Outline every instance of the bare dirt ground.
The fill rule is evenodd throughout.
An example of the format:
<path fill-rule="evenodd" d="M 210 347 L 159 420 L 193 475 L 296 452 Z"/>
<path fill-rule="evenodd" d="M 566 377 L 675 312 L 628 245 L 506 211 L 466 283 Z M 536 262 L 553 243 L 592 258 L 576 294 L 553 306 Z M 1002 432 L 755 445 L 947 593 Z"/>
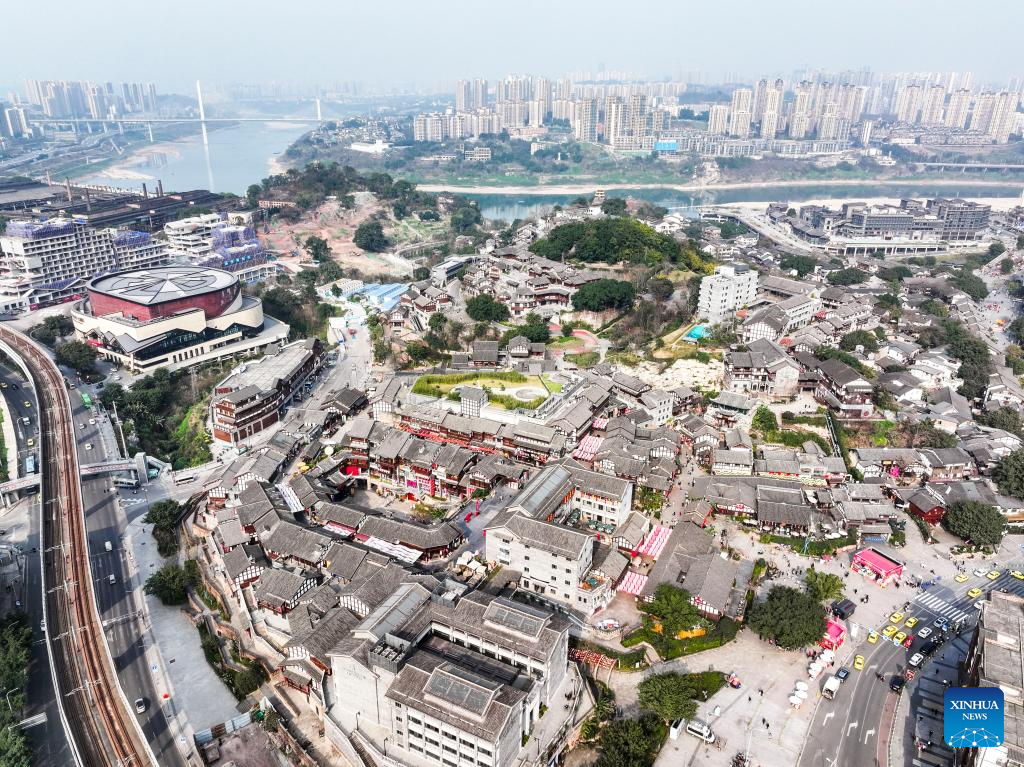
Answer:
<path fill-rule="evenodd" d="M 275 223 L 267 234 L 261 236 L 266 246 L 282 254 L 280 262 L 287 270 L 297 271 L 300 263 L 310 261 L 302 246 L 308 236 L 315 235 L 321 237 L 327 241 L 331 249 L 333 259 L 344 268 L 354 268 L 367 275 L 383 275 L 402 276 L 411 274 L 414 267 L 410 261 L 391 253 L 372 253 L 364 251 L 353 243 L 353 238 L 357 227 L 382 209 L 371 194 L 356 195 L 356 206 L 350 210 L 345 208 L 335 201 L 327 201 L 295 224 Z"/>

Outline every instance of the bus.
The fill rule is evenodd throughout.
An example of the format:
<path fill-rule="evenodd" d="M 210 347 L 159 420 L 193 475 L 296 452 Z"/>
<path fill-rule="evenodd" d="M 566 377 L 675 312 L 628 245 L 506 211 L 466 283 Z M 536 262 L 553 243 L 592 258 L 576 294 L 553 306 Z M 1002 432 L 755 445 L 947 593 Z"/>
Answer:
<path fill-rule="evenodd" d="M 25 461 L 25 471 L 26 475 L 30 475 L 36 473 L 36 460 L 34 454 L 30 454 Z"/>
<path fill-rule="evenodd" d="M 81 396 L 83 404 L 85 405 L 85 407 L 91 410 L 93 407 L 93 402 L 91 397 L 87 392 L 82 392 Z"/>

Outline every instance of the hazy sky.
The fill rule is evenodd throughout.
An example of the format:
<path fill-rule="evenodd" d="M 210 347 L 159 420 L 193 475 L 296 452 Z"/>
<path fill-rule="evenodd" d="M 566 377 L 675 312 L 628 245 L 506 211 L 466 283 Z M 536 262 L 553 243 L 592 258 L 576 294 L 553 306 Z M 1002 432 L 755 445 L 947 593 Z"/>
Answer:
<path fill-rule="evenodd" d="M 173 0 L 169 2 L 51 0 L 43 6 L 33 2 L 0 3 L 0 85 L 19 87 L 25 78 L 154 81 L 161 92 L 190 90 L 196 78 L 211 83 L 280 81 L 324 85 L 349 81 L 441 87 L 458 78 L 523 73 L 557 76 L 572 71 L 596 71 L 599 66 L 654 77 L 701 70 L 717 82 L 729 72 L 744 77 L 790 73 L 796 68 L 853 69 L 868 67 L 875 71 L 972 70 L 977 81 L 1003 82 L 1024 70 L 1018 47 L 1020 9 L 1017 0 L 865 0 L 848 3 L 825 3 L 813 0 L 630 0 L 544 1 L 390 0 L 383 2 L 340 0 Z"/>

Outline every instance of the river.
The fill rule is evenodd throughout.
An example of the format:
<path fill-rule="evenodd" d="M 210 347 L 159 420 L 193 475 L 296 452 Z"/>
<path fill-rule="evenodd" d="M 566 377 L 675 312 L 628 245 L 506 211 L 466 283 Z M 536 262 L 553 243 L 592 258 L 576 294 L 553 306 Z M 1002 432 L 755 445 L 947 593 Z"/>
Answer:
<path fill-rule="evenodd" d="M 244 123 L 209 131 L 209 163 L 200 135 L 142 146 L 131 151 L 128 156 L 98 173 L 81 176 L 77 180 L 84 183 L 139 189 L 145 182 L 150 192 L 154 190 L 158 179 L 162 181 L 165 192 L 199 189 L 244 194 L 247 187 L 274 172 L 272 164 L 296 139 L 309 130 L 309 125 L 284 122 Z"/>
<path fill-rule="evenodd" d="M 847 199 L 955 197 L 976 198 L 1012 198 L 1021 195 L 1021 184 L 991 185 L 973 185 L 968 181 L 951 185 L 947 177 L 940 183 L 882 185 L 869 182 L 853 185 L 842 185 L 817 182 L 793 186 L 711 190 L 700 192 L 688 192 L 665 188 L 619 188 L 607 191 L 608 196 L 627 197 L 650 202 L 676 212 L 696 214 L 696 206 L 739 202 L 802 201 L 838 198 Z M 566 206 L 582 195 L 591 197 L 596 185 L 589 192 L 565 194 L 522 193 L 469 193 L 465 195 L 477 201 L 484 218 L 509 222 L 517 219 L 535 218 L 549 212 L 554 205 Z"/>

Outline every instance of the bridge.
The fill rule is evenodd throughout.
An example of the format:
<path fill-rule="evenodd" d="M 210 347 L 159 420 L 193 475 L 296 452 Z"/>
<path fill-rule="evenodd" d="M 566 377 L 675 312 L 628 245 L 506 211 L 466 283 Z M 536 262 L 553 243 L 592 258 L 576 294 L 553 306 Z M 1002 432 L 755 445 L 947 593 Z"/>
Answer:
<path fill-rule="evenodd" d="M 923 169 L 935 169 L 939 170 L 954 169 L 958 169 L 963 172 L 979 170 L 985 172 L 989 170 L 998 171 L 1011 171 L 1024 172 L 1024 164 L 1002 163 L 968 162 L 915 162 L 914 165 Z"/>
<path fill-rule="evenodd" d="M 95 476 L 107 473 L 112 473 L 128 471 L 137 472 L 138 465 L 135 460 L 117 460 L 80 465 L 80 476 Z M 0 496 L 5 506 L 16 500 L 19 493 L 29 488 L 38 487 L 40 483 L 40 474 L 32 474 L 0 484 Z"/>
<path fill-rule="evenodd" d="M 200 81 L 196 81 L 196 89 L 199 117 L 188 116 L 167 118 L 163 117 L 131 116 L 98 118 L 54 117 L 31 118 L 26 121 L 31 124 L 44 125 L 72 125 L 77 132 L 79 126 L 115 124 L 123 132 L 125 125 L 139 125 L 148 127 L 150 141 L 155 142 L 152 130 L 152 124 L 197 123 L 201 125 L 204 147 L 209 145 L 207 129 L 207 123 L 260 122 L 296 122 L 318 124 L 323 123 L 320 97 L 315 98 L 315 117 L 261 117 L 231 118 L 223 117 L 215 118 L 206 116 Z"/>

